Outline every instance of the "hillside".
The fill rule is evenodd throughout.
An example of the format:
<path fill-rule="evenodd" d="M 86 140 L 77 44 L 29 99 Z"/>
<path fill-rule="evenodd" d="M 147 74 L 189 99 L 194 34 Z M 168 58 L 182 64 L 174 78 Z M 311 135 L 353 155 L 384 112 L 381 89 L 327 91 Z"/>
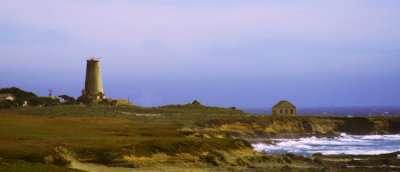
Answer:
<path fill-rule="evenodd" d="M 396 134 L 400 133 L 400 117 L 346 117 L 324 116 L 282 116 L 260 115 L 250 114 L 234 108 L 229 108 L 211 107 L 200 105 L 187 104 L 185 105 L 169 105 L 165 106 L 148 108 L 136 106 L 124 106 L 112 107 L 98 106 L 94 107 L 76 106 L 52 106 L 44 108 L 42 107 L 30 107 L 11 109 L 20 114 L 32 115 L 46 117 L 114 117 L 128 119 L 134 121 L 149 123 L 166 124 L 171 124 L 181 126 L 186 129 L 193 131 L 199 131 L 218 135 L 222 134 L 226 137 L 244 138 L 271 137 L 298 137 L 311 136 L 331 137 L 336 136 L 343 132 L 349 134 Z"/>
<path fill-rule="evenodd" d="M 193 104 L 185 105 L 171 105 L 159 107 L 147 108 L 135 106 L 121 106 L 117 107 L 101 106 L 94 106 L 90 107 L 74 105 L 39 107 L 23 107 L 0 111 L 0 122 L 1 126 L 0 135 L 0 158 L 11 163 L 21 162 L 14 159 L 29 163 L 52 164 L 67 167 L 75 167 L 79 164 L 103 164 L 103 168 L 110 168 L 115 166 L 139 169 L 154 168 L 183 168 L 187 167 L 198 169 L 240 170 L 244 169 L 251 170 L 293 168 L 306 170 L 310 168 L 317 170 L 327 168 L 334 169 L 341 165 L 348 164 L 350 161 L 337 162 L 328 160 L 336 157 L 305 157 L 298 155 L 271 155 L 259 153 L 252 150 L 247 138 L 264 137 L 298 137 L 314 135 L 331 137 L 341 132 L 352 134 L 399 133 L 400 117 L 359 117 L 355 118 L 339 117 L 299 116 L 285 116 L 279 117 L 249 114 L 234 108 L 209 107 Z M 388 156 L 391 162 L 394 156 Z"/>

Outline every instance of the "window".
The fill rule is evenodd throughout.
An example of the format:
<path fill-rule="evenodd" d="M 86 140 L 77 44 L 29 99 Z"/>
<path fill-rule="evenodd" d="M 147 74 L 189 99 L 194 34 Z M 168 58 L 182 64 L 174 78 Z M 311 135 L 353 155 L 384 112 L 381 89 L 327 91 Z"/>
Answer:
<path fill-rule="evenodd" d="M 291 111 L 291 114 L 293 114 L 293 109 L 289 110 Z"/>
<path fill-rule="evenodd" d="M 276 111 L 274 109 L 273 114 L 276 114 Z"/>
<path fill-rule="evenodd" d="M 286 114 L 288 114 L 288 109 L 285 110 Z"/>
<path fill-rule="evenodd" d="M 281 115 L 283 112 L 281 108 L 280 113 Z"/>

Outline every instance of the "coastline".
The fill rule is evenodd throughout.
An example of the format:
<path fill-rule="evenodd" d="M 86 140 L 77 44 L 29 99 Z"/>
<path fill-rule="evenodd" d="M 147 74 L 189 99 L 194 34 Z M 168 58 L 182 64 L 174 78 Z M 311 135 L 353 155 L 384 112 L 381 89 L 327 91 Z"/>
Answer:
<path fill-rule="evenodd" d="M 60 155 L 55 149 L 60 146 L 70 151 L 76 161 L 80 163 L 98 164 L 102 166 L 132 168 L 133 170 L 166 168 L 173 167 L 186 168 L 195 170 L 204 169 L 211 171 L 237 171 L 243 170 L 250 171 L 292 169 L 307 171 L 319 171 L 325 169 L 332 169 L 366 168 L 360 165 L 370 165 L 385 169 L 390 168 L 382 166 L 389 164 L 400 164 L 396 154 L 369 156 L 368 161 L 360 155 L 335 156 L 331 155 L 325 155 L 305 156 L 288 153 L 284 154 L 267 154 L 254 151 L 250 143 L 252 139 L 261 138 L 298 138 L 307 136 L 328 137 L 334 137 L 344 132 L 348 133 L 371 134 L 398 134 L 400 129 L 395 127 L 400 123 L 400 117 L 352 117 L 294 116 L 270 116 L 249 114 L 237 109 L 190 105 L 170 105 L 161 107 L 147 108 L 132 106 L 111 107 L 59 106 L 18 108 L 0 112 L 2 126 L 8 126 L 7 130 L 15 133 L 11 135 L 3 135 L 2 143 L 12 142 L 16 144 L 3 144 L 0 148 L 0 156 L 3 162 L 12 163 L 11 159 L 21 159 L 28 163 L 55 164 L 59 166 L 70 167 L 72 162 Z M 25 145 L 35 145 L 27 150 Z M 7 150 L 13 150 L 21 153 L 15 154 Z M 357 128 L 352 128 L 353 125 L 363 125 Z M 371 159 L 381 159 L 382 161 L 371 161 Z"/>

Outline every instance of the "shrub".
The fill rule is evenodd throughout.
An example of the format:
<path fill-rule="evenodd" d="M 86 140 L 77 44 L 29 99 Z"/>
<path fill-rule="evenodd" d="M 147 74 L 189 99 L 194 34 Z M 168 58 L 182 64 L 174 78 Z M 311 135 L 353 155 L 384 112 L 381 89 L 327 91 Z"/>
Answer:
<path fill-rule="evenodd" d="M 85 105 L 90 105 L 92 102 L 92 100 L 87 97 L 88 96 L 82 95 L 79 97 L 78 96 L 77 103 L 83 103 Z"/>
<path fill-rule="evenodd" d="M 4 101 L 0 101 L 0 109 L 6 109 L 14 107 L 16 107 L 16 102 L 14 102 L 10 100 L 2 100 Z"/>
<path fill-rule="evenodd" d="M 16 87 L 12 87 L 10 88 L 4 88 L 0 89 L 0 94 L 11 94 L 16 97 L 15 98 L 16 105 L 21 105 L 27 100 L 30 98 L 34 97 L 38 97 L 37 95 L 31 92 L 28 92 L 20 89 Z"/>
<path fill-rule="evenodd" d="M 76 99 L 67 95 L 59 95 L 58 97 L 62 98 L 64 100 L 63 104 L 67 105 L 71 105 L 76 104 L 77 101 L 75 100 Z"/>
<path fill-rule="evenodd" d="M 59 99 L 55 99 L 48 97 L 32 97 L 28 99 L 29 105 L 36 106 L 42 105 L 45 106 L 49 106 L 58 105 L 60 104 L 60 100 Z"/>

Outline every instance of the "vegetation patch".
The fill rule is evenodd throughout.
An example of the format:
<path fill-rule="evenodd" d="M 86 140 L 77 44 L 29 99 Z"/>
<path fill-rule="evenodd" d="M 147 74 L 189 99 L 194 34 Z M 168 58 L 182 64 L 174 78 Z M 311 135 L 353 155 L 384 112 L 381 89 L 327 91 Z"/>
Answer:
<path fill-rule="evenodd" d="M 394 134 L 399 133 L 400 117 L 358 117 L 354 118 L 342 117 L 300 116 L 274 116 L 249 114 L 235 108 L 208 107 L 196 102 L 184 105 L 172 105 L 148 108 L 130 105 L 114 106 L 101 105 L 97 106 L 91 106 L 75 105 L 70 97 L 62 96 L 67 101 L 62 105 L 41 107 L 37 106 L 23 107 L 16 107 L 0 111 L 0 162 L 8 161 L 16 164 L 27 162 L 47 166 L 46 163 L 56 165 L 62 169 L 69 164 L 68 160 L 62 157 L 59 152 L 55 151 L 57 147 L 64 147 L 73 152 L 72 156 L 80 162 L 104 164 L 110 166 L 141 167 L 152 167 L 174 165 L 204 167 L 215 169 L 274 171 L 283 169 L 305 171 L 320 171 L 326 169 L 348 169 L 347 164 L 361 168 L 367 163 L 378 164 L 395 164 L 399 162 L 391 156 L 378 158 L 370 157 L 356 157 L 363 160 L 355 159 L 351 157 L 340 157 L 317 155 L 310 157 L 292 154 L 280 155 L 271 155 L 254 152 L 248 141 L 241 139 L 253 137 L 300 137 L 316 135 L 322 137 L 333 137 L 343 132 L 351 134 L 373 134 L 377 133 Z M 15 167 L 6 167 L 12 169 Z"/>
<path fill-rule="evenodd" d="M 51 164 L 36 163 L 24 161 L 22 160 L 9 159 L 5 160 L 0 160 L 0 171 L 4 171 L 21 172 L 31 172 L 44 171 L 63 172 L 81 172 L 81 170 L 73 169 L 68 168 Z"/>

